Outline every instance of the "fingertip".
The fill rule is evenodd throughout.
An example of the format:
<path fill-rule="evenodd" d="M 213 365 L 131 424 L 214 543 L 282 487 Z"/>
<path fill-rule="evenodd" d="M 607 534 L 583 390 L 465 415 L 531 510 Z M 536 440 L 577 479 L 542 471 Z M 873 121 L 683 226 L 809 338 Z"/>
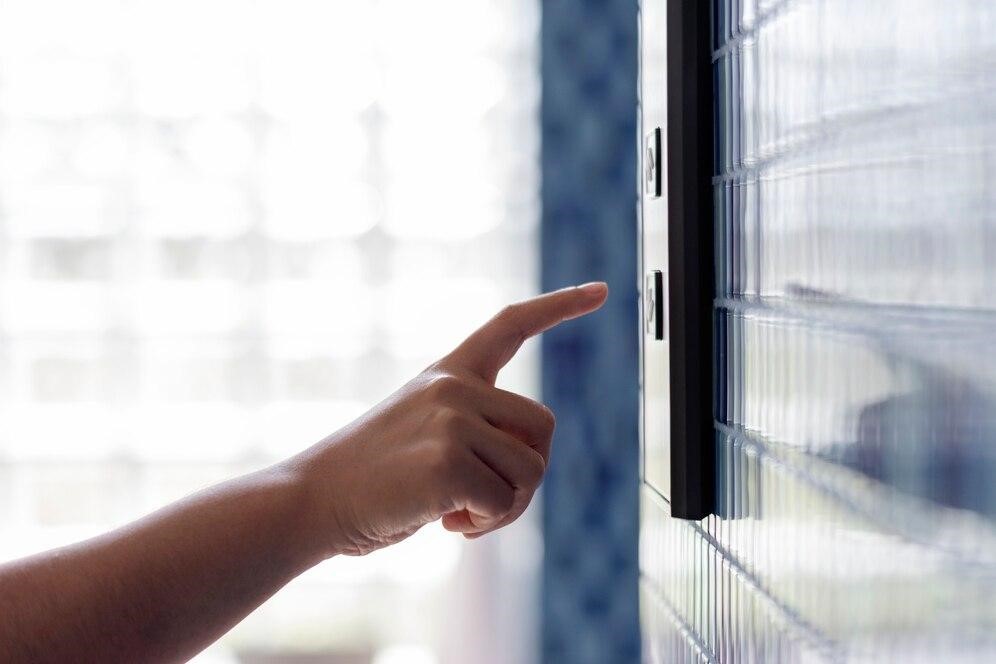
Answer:
<path fill-rule="evenodd" d="M 577 286 L 578 290 L 594 303 L 598 303 L 599 307 L 608 298 L 609 290 L 607 282 L 597 281 L 595 282 L 590 282 Z"/>
<path fill-rule="evenodd" d="M 594 296 L 603 297 L 608 294 L 608 286 L 606 282 L 602 281 L 595 281 L 591 282 L 587 282 L 576 287 L 586 294 Z"/>
<path fill-rule="evenodd" d="M 574 310 L 563 318 L 563 320 L 569 320 L 575 318 L 594 312 L 603 306 L 608 297 L 609 291 L 607 283 L 599 281 L 597 282 L 591 282 L 579 285 L 571 289 L 565 289 L 573 292 Z"/>
<path fill-rule="evenodd" d="M 458 533 L 472 531 L 477 528 L 471 521 L 467 512 L 463 510 L 450 513 L 444 515 L 441 520 L 443 528 L 448 531 Z"/>

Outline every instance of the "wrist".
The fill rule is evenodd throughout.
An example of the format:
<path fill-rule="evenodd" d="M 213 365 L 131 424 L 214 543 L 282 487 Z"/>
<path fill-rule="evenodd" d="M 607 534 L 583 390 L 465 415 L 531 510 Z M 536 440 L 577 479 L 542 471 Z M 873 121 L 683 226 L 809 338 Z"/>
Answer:
<path fill-rule="evenodd" d="M 283 548 L 292 563 L 303 571 L 321 562 L 332 555 L 325 543 L 329 535 L 315 519 L 320 502 L 306 469 L 285 461 L 264 471 L 267 477 L 266 481 L 272 494 L 273 517 L 278 525 L 277 529 L 283 541 Z"/>
<path fill-rule="evenodd" d="M 330 476 L 329 463 L 323 463 L 324 454 L 313 454 L 313 449 L 278 464 L 279 471 L 287 478 L 288 492 L 293 498 L 293 512 L 292 517 L 295 545 L 315 563 L 349 551 L 349 538 L 337 510 L 344 508 L 332 493 L 331 487 L 337 484 Z"/>

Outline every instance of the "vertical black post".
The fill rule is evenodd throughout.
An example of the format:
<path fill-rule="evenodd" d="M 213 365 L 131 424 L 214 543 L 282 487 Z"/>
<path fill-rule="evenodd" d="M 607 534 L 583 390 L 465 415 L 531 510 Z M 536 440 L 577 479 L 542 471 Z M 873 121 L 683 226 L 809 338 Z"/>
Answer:
<path fill-rule="evenodd" d="M 699 520 L 714 510 L 715 456 L 713 437 L 712 390 L 712 302 L 714 294 L 713 229 L 711 195 L 713 116 L 709 2 L 702 0 L 667 0 L 666 56 L 667 124 L 664 148 L 667 174 L 664 189 L 668 211 L 668 322 L 670 327 L 671 463 L 671 516 Z"/>

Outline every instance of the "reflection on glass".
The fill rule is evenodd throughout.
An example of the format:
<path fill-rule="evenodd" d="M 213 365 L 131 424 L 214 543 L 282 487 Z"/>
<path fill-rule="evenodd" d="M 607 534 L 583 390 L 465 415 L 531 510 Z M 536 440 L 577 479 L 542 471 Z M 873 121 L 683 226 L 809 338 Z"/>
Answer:
<path fill-rule="evenodd" d="M 652 661 L 992 661 L 996 656 L 996 426 L 996 179 L 996 84 L 991 65 L 996 49 L 996 6 L 983 0 L 888 2 L 792 0 L 768 1 L 715 2 L 717 296 L 718 389 L 716 402 L 717 514 L 696 524 L 670 520 L 652 491 L 645 492 L 642 549 L 646 649 Z"/>

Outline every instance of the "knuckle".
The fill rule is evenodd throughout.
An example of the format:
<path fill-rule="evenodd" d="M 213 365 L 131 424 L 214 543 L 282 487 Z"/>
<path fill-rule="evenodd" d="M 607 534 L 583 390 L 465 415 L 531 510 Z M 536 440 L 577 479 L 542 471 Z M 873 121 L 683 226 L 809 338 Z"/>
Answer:
<path fill-rule="evenodd" d="M 460 463 L 461 450 L 454 440 L 446 437 L 435 440 L 431 448 L 428 466 L 439 477 L 449 476 Z"/>
<path fill-rule="evenodd" d="M 450 373 L 441 373 L 432 377 L 429 381 L 426 387 L 426 391 L 434 400 L 444 402 L 453 398 L 463 390 L 463 380 L 460 378 Z"/>
<path fill-rule="evenodd" d="M 517 314 L 518 310 L 518 306 L 515 304 L 508 304 L 500 309 L 496 316 L 497 318 L 507 320 L 515 318 Z"/>
<path fill-rule="evenodd" d="M 556 417 L 552 410 L 544 404 L 538 404 L 538 413 L 537 418 L 542 431 L 546 436 L 552 436 L 553 433 L 556 427 Z"/>
<path fill-rule="evenodd" d="M 466 430 L 468 425 L 467 416 L 457 409 L 448 407 L 439 408 L 436 414 L 437 427 L 442 439 L 451 443 L 459 441 Z"/>
<path fill-rule="evenodd" d="M 495 498 L 495 502 L 496 512 L 499 514 L 506 514 L 514 507 L 515 499 L 515 492 L 510 488 L 507 489 L 500 492 Z"/>
<path fill-rule="evenodd" d="M 520 318 L 521 305 L 517 304 L 510 304 L 502 308 L 494 318 L 501 322 L 509 332 L 517 337 L 520 343 L 525 339 L 525 335 L 519 322 Z"/>
<path fill-rule="evenodd" d="M 538 486 L 545 474 L 546 470 L 546 464 L 542 457 L 539 453 L 534 452 L 529 456 L 530 460 L 527 466 L 527 478 L 528 482 L 531 487 Z"/>
<path fill-rule="evenodd" d="M 432 430 L 435 452 L 438 457 L 438 464 L 447 467 L 454 467 L 464 463 L 468 447 L 468 433 L 471 429 L 471 424 L 467 415 L 455 409 L 449 408 L 441 408 L 435 413 Z"/>

